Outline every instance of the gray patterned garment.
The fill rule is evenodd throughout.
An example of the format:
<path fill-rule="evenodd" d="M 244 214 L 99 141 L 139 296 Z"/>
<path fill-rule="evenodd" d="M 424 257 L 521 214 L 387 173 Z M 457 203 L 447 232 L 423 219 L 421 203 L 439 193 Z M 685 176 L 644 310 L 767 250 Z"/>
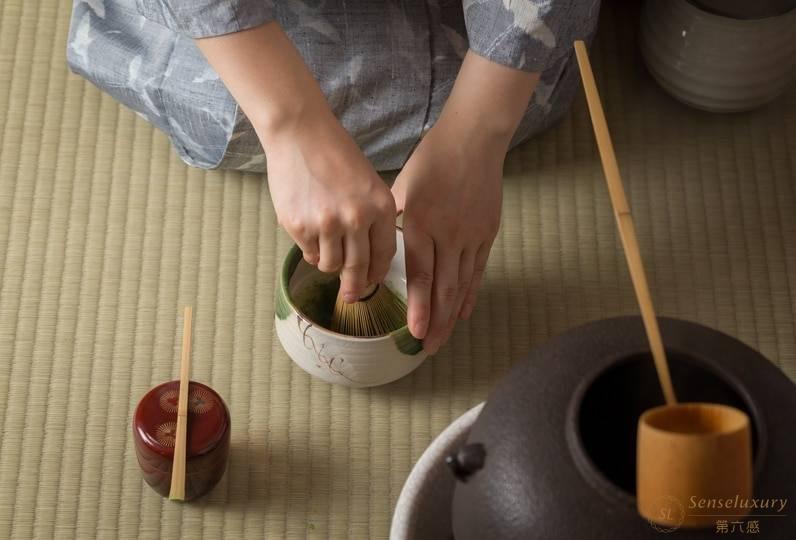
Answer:
<path fill-rule="evenodd" d="M 467 48 L 493 61 L 522 70 L 542 73 L 538 88 L 516 134 L 515 143 L 543 130 L 560 117 L 569 105 L 578 81 L 571 48 L 574 39 L 590 39 L 596 26 L 600 0 L 383 0 L 113 0 L 75 0 L 66 54 L 71 68 L 166 132 L 184 162 L 197 167 L 265 171 L 264 153 L 250 123 L 191 39 L 234 32 L 276 20 L 291 39 L 318 80 L 331 108 L 379 171 L 400 168 L 423 133 L 435 122 L 451 89 Z"/>

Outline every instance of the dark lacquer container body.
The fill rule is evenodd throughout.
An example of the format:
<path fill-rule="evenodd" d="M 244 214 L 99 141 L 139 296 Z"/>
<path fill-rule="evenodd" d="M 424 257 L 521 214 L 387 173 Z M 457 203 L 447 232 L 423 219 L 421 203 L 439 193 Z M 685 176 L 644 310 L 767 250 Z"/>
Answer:
<path fill-rule="evenodd" d="M 227 406 L 216 392 L 206 385 L 191 380 L 189 387 L 185 500 L 195 499 L 209 492 L 223 476 L 229 454 L 230 436 L 230 416 Z M 169 495 L 176 432 L 179 380 L 164 383 L 151 389 L 139 402 L 133 418 L 133 433 L 137 458 L 145 480 L 156 492 L 165 497 Z"/>

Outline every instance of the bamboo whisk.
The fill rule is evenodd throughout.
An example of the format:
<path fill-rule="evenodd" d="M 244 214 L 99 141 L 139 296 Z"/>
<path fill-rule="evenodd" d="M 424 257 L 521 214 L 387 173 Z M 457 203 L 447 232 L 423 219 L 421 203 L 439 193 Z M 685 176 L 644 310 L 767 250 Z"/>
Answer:
<path fill-rule="evenodd" d="M 647 282 L 635 231 L 634 223 L 626 197 L 604 114 L 585 45 L 583 41 L 577 40 L 574 44 L 578 64 L 582 79 L 599 152 L 621 240 L 652 353 L 658 377 L 667 405 L 675 405 L 676 401 L 660 332 Z"/>
<path fill-rule="evenodd" d="M 333 312 L 330 327 L 333 331 L 350 336 L 361 337 L 373 337 L 385 335 L 406 325 L 406 318 L 407 306 L 399 297 L 391 292 L 385 284 L 378 284 L 370 287 L 357 302 L 349 304 L 343 300 L 342 294 L 338 293 Z"/>

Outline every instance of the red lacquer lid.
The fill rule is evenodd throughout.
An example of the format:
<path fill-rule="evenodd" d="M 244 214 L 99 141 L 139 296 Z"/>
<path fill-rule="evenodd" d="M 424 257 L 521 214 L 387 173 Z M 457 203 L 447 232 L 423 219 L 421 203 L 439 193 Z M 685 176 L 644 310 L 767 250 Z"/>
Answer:
<path fill-rule="evenodd" d="M 164 383 L 151 389 L 141 400 L 137 406 L 133 420 L 133 428 L 142 442 L 155 452 L 169 459 L 173 458 L 176 429 L 179 388 L 179 380 Z M 189 387 L 188 402 L 187 458 L 195 457 L 211 451 L 219 445 L 229 427 L 229 413 L 225 404 L 218 394 L 208 386 L 191 380 Z"/>

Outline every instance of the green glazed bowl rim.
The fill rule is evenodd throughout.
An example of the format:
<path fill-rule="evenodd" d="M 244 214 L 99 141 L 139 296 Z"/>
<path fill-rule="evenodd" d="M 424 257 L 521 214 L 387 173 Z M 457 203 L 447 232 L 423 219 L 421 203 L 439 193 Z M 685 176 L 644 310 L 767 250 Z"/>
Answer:
<path fill-rule="evenodd" d="M 410 332 L 407 324 L 387 334 L 373 337 L 357 337 L 339 333 L 328 329 L 316 323 L 298 308 L 289 294 L 289 281 L 299 263 L 303 260 L 303 252 L 297 244 L 293 244 L 285 258 L 283 263 L 279 281 L 279 289 L 276 300 L 277 305 L 276 316 L 284 319 L 288 314 L 283 312 L 288 307 L 294 311 L 299 317 L 312 324 L 317 331 L 328 336 L 354 343 L 373 343 L 390 340 L 395 341 L 400 351 L 406 354 L 414 355 L 422 349 L 422 341 L 414 337 Z M 279 306 L 281 299 L 286 302 L 288 306 Z M 399 232 L 403 234 L 401 227 L 395 227 Z M 280 308 L 284 314 L 284 317 L 280 316 Z"/>

